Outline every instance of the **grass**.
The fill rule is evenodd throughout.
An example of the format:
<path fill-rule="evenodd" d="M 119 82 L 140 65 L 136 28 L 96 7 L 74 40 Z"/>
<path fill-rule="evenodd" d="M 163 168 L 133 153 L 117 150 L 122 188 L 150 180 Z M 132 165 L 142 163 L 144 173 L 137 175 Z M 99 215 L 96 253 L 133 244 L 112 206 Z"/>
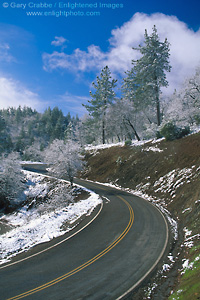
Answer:
<path fill-rule="evenodd" d="M 177 291 L 170 296 L 169 299 L 170 300 L 174 300 L 178 299 L 183 300 L 193 300 L 200 299 L 200 283 L 199 285 L 200 277 L 200 256 L 196 256 L 196 260 L 198 257 L 199 259 L 195 261 L 195 258 L 193 261 L 193 265 L 192 269 L 187 269 L 182 277 L 178 287 Z"/>

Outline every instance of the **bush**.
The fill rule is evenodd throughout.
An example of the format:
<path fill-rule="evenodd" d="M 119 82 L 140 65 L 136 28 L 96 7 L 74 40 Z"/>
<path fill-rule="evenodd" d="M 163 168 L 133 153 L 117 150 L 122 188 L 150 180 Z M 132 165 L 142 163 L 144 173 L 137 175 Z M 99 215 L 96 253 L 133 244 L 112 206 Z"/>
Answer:
<path fill-rule="evenodd" d="M 125 146 L 130 146 L 132 143 L 132 141 L 130 140 L 126 140 L 125 142 Z"/>
<path fill-rule="evenodd" d="M 200 126 L 200 115 L 196 115 L 194 116 L 195 122 L 198 126 L 199 124 Z"/>
<path fill-rule="evenodd" d="M 188 126 L 183 128 L 180 128 L 176 126 L 176 125 L 171 122 L 165 124 L 159 132 L 157 132 L 157 137 L 164 137 L 167 139 L 165 140 L 171 141 L 177 139 L 179 139 L 189 134 L 190 132 L 190 128 Z"/>

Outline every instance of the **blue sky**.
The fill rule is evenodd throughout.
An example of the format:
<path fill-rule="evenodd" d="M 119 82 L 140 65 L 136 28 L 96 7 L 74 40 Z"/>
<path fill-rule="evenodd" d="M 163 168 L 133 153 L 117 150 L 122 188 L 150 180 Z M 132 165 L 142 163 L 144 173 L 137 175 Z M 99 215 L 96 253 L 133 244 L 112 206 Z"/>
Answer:
<path fill-rule="evenodd" d="M 167 37 L 171 45 L 171 55 L 170 60 L 172 67 L 172 72 L 168 74 L 169 88 L 162 93 L 173 93 L 174 88 L 179 88 L 187 76 L 191 76 L 200 64 L 200 20 L 199 16 L 200 6 L 200 0 L 169 0 L 165 1 L 149 0 L 96 0 L 64 0 L 58 1 L 46 0 L 25 0 L 19 1 L 1 0 L 0 9 L 0 108 L 22 105 L 30 106 L 42 112 L 45 108 L 57 106 L 66 114 L 70 111 L 72 115 L 83 115 L 85 111 L 81 104 L 90 99 L 89 92 L 91 88 L 91 84 L 104 66 L 109 65 L 114 78 L 118 79 L 119 86 L 125 71 L 131 67 L 131 60 L 137 58 L 138 54 L 131 49 L 142 43 L 145 29 L 150 33 L 154 24 L 156 24 L 161 41 Z M 44 14 L 37 17 L 29 14 L 34 14 Z M 73 9 L 75 2 L 78 7 Z M 91 9 L 84 6 L 92 5 Z M 42 7 L 48 4 L 49 8 Z M 108 8 L 102 6 L 107 4 Z M 67 13 L 72 15 L 66 16 Z"/>

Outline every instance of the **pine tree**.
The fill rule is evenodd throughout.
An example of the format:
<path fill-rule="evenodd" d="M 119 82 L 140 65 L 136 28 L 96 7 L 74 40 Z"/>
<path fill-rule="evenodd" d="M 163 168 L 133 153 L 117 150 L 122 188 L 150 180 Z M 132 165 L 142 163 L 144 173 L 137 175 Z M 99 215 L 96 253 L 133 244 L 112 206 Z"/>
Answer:
<path fill-rule="evenodd" d="M 169 72 L 171 69 L 169 62 L 169 44 L 166 38 L 164 42 L 160 42 L 156 27 L 154 25 L 152 35 L 148 36 L 147 30 L 145 30 L 144 41 L 144 46 L 139 45 L 139 48 L 132 48 L 135 50 L 139 50 L 142 55 L 141 58 L 136 61 L 133 61 L 134 67 L 132 72 L 135 76 L 134 81 L 136 90 L 135 91 L 135 97 L 146 105 L 148 106 L 151 105 L 155 106 L 156 110 L 157 125 L 159 126 L 161 123 L 160 98 L 161 91 L 161 87 L 167 87 L 168 85 L 165 72 Z"/>
<path fill-rule="evenodd" d="M 107 65 L 102 71 L 99 78 L 97 75 L 97 79 L 95 84 L 94 81 L 92 84 L 95 90 L 96 90 L 95 93 L 90 92 L 90 93 L 92 100 L 87 101 L 92 105 L 84 105 L 88 111 L 91 116 L 98 121 L 100 120 L 101 121 L 102 131 L 102 143 L 105 144 L 105 140 L 106 120 L 106 114 L 108 107 L 112 104 L 114 99 L 115 99 L 115 94 L 114 90 L 113 90 L 116 85 L 117 80 L 111 79 L 111 73 Z"/>

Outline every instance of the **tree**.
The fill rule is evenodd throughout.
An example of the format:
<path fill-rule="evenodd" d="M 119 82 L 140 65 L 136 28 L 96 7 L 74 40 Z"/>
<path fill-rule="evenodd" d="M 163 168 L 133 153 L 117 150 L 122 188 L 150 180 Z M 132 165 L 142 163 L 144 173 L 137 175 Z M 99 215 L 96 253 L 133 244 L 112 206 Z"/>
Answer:
<path fill-rule="evenodd" d="M 137 116 L 139 120 L 139 115 L 136 115 L 134 107 L 132 102 L 128 99 L 121 99 L 117 101 L 116 102 L 111 108 L 108 115 L 112 135 L 116 135 L 118 139 L 118 141 L 126 139 L 130 139 L 131 140 L 135 138 L 139 141 L 140 137 L 136 129 L 136 126 L 140 127 L 139 121 L 137 120 Z"/>
<path fill-rule="evenodd" d="M 23 154 L 22 159 L 28 161 L 41 162 L 43 154 L 41 149 L 41 145 L 40 145 L 39 141 L 33 142 L 31 146 L 27 146 L 24 151 Z"/>
<path fill-rule="evenodd" d="M 196 73 L 185 81 L 182 88 L 177 92 L 176 90 L 167 102 L 165 110 L 164 121 L 166 123 L 169 121 L 179 126 L 185 126 L 188 124 L 191 126 L 200 124 L 200 68 L 197 68 Z"/>
<path fill-rule="evenodd" d="M 51 170 L 54 174 L 60 178 L 65 178 L 65 176 L 67 176 L 71 184 L 72 187 L 73 185 L 73 180 L 78 170 L 82 169 L 82 158 L 80 154 L 80 148 L 79 144 L 74 142 L 75 141 L 68 140 L 66 143 L 62 140 L 55 139 L 49 147 L 45 150 L 44 155 L 46 161 L 49 165 Z"/>
<path fill-rule="evenodd" d="M 95 122 L 94 118 L 93 118 L 87 114 L 83 116 L 78 127 L 76 127 L 76 129 L 75 133 L 76 137 L 81 144 L 82 145 L 87 144 L 98 143 L 99 131 L 99 127 L 97 122 Z"/>
<path fill-rule="evenodd" d="M 169 44 L 166 38 L 164 42 L 160 42 L 156 27 L 154 25 L 152 35 L 148 36 L 147 30 L 145 30 L 144 41 L 144 46 L 139 45 L 139 48 L 132 48 L 135 50 L 139 50 L 141 54 L 141 58 L 136 61 L 132 61 L 134 67 L 132 70 L 132 75 L 134 75 L 134 97 L 138 100 L 142 101 L 146 106 L 152 105 L 156 107 L 156 117 L 158 127 L 161 123 L 160 101 L 161 87 L 167 87 L 168 85 L 165 72 L 169 72 L 171 69 L 169 62 Z"/>
<path fill-rule="evenodd" d="M 13 146 L 10 134 L 8 132 L 5 119 L 1 116 L 1 113 L 0 115 L 0 153 L 3 153 L 5 151 L 9 152 L 9 150 L 10 152 Z"/>
<path fill-rule="evenodd" d="M 108 107 L 112 104 L 114 99 L 115 99 L 115 94 L 114 90 L 113 90 L 116 85 L 117 80 L 111 79 L 111 73 L 108 67 L 107 65 L 102 71 L 99 78 L 97 75 L 97 79 L 95 84 L 94 81 L 92 84 L 95 89 L 95 93 L 90 92 L 90 93 L 92 100 L 87 101 L 92 105 L 84 105 L 88 111 L 91 116 L 98 122 L 99 120 L 101 121 L 102 133 L 102 143 L 105 144 L 105 140 L 106 120 L 106 115 Z"/>
<path fill-rule="evenodd" d="M 186 81 L 185 86 L 186 86 L 184 96 L 184 100 L 185 110 L 187 110 L 190 116 L 190 123 L 192 124 L 196 122 L 198 125 L 200 122 L 200 67 L 198 67 L 194 76 L 193 76 L 188 80 Z"/>
<path fill-rule="evenodd" d="M 19 162 L 19 155 L 15 153 L 12 153 L 7 156 L 2 156 L 0 159 L 0 209 L 4 209 L 8 213 L 13 207 L 17 206 L 18 202 L 23 199 L 22 198 L 23 191 L 25 190 L 25 176 L 22 171 L 21 166 Z"/>

